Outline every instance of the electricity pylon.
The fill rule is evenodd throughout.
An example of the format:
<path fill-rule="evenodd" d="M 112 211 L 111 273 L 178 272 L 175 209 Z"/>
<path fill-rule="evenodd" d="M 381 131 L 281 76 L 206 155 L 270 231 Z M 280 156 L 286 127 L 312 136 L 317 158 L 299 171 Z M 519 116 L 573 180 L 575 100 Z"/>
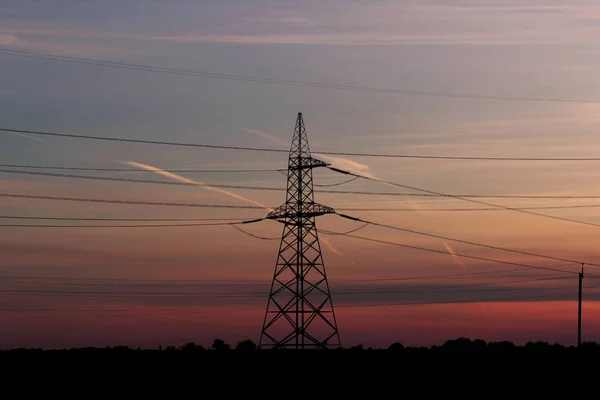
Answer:
<path fill-rule="evenodd" d="M 302 114 L 298 113 L 288 162 L 286 203 L 268 214 L 266 218 L 280 221 L 284 226 L 279 251 L 259 344 L 260 348 L 293 349 L 324 349 L 341 346 L 334 310 L 315 223 L 315 217 L 336 212 L 331 208 L 314 202 L 312 169 L 330 165 L 311 156 Z"/>

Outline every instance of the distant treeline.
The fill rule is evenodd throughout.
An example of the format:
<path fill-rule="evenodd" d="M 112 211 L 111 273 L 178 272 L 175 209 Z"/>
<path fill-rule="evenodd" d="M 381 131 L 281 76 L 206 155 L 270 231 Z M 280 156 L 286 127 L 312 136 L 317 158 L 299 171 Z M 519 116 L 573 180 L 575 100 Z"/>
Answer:
<path fill-rule="evenodd" d="M 575 353 L 591 353 L 600 355 L 600 343 L 592 342 L 584 342 L 579 348 L 575 346 L 565 346 L 541 341 L 537 342 L 529 342 L 522 346 L 518 346 L 509 341 L 493 342 L 487 342 L 478 339 L 458 338 L 444 342 L 441 346 L 419 347 L 405 346 L 400 343 L 393 343 L 386 348 L 366 348 L 361 345 L 344 348 L 338 348 L 325 351 L 318 351 L 319 354 L 392 354 L 415 355 L 451 354 L 456 352 L 467 353 L 537 354 L 542 353 L 560 354 Z M 188 343 L 181 346 L 169 346 L 152 349 L 133 348 L 124 346 L 108 347 L 102 348 L 92 347 L 50 350 L 46 350 L 35 348 L 22 348 L 6 350 L 0 350 L 0 358 L 15 356 L 56 355 L 76 354 L 81 355 L 107 355 L 124 356 L 140 354 L 148 355 L 153 354 L 194 355 L 255 353 L 259 354 L 290 354 L 291 350 L 261 349 L 251 340 L 244 340 L 233 346 L 220 339 L 215 339 L 210 347 L 206 347 L 193 343 Z"/>

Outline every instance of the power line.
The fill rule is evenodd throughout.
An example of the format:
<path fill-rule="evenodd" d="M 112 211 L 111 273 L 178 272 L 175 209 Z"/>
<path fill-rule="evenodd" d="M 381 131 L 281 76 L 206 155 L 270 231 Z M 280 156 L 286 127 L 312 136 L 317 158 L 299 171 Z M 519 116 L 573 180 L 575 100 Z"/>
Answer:
<path fill-rule="evenodd" d="M 83 318 L 107 317 L 118 316 L 126 316 L 128 317 L 141 315 L 146 316 L 195 314 L 199 314 L 207 312 L 226 312 L 255 311 L 264 310 L 264 308 L 256 307 L 215 308 L 213 307 L 199 310 L 196 308 L 191 311 L 173 312 L 175 311 L 144 313 L 139 313 L 139 309 L 116 309 L 112 310 L 102 309 L 0 309 L 3 312 L 82 312 L 105 311 L 117 311 L 122 312 L 119 314 L 105 314 L 89 315 L 79 316 Z M 335 307 L 342 308 L 390 307 L 418 305 L 453 304 L 469 303 L 473 300 L 446 300 L 442 301 L 430 300 L 424 301 L 412 301 L 392 302 L 372 303 L 350 304 L 339 304 Z M 548 294 L 541 295 L 519 296 L 519 300 L 526 300 L 547 298 Z M 56 315 L 51 317 L 39 317 L 39 318 L 25 317 L 28 319 L 45 319 L 56 318 Z M 78 316 L 69 315 L 70 319 Z M 122 313 L 131 311 L 131 313 Z"/>
<path fill-rule="evenodd" d="M 482 194 L 463 194 L 451 195 L 433 194 L 434 192 L 428 194 L 414 193 L 383 192 L 365 191 L 348 191 L 326 190 L 320 190 L 319 193 L 340 194 L 366 195 L 385 196 L 417 197 L 446 197 L 450 196 L 468 198 L 486 198 L 509 199 L 600 199 L 600 195 L 579 195 L 575 196 L 571 195 L 504 195 Z M 389 182 L 379 181 L 385 183 Z"/>
<path fill-rule="evenodd" d="M 161 181 L 138 179 L 108 177 L 98 176 L 51 173 L 32 171 L 21 171 L 0 169 L 0 172 L 6 173 L 23 174 L 28 175 L 45 176 L 69 178 L 93 180 L 97 180 L 123 182 L 136 183 L 159 184 L 181 186 L 196 186 L 200 187 L 205 186 L 220 188 L 251 190 L 280 191 L 285 190 L 285 188 L 266 187 L 222 184 L 205 184 L 175 181 Z"/>
<path fill-rule="evenodd" d="M 103 278 L 93 277 L 79 278 L 60 276 L 24 276 L 2 275 L 0 279 L 30 279 L 55 281 L 59 280 L 70 281 L 90 281 L 97 282 L 101 281 L 120 282 L 196 282 L 219 286 L 230 286 L 232 283 L 221 283 L 232 281 L 235 286 L 241 282 L 261 282 L 268 281 L 269 277 L 264 280 L 258 279 L 239 279 L 225 280 L 219 279 L 215 280 L 207 279 L 158 279 L 136 278 Z M 354 279 L 334 281 L 332 283 L 378 282 L 383 281 L 399 281 L 422 280 L 433 279 L 456 278 L 496 274 L 502 274 L 510 272 L 521 272 L 527 270 L 527 268 L 516 268 L 512 269 L 507 269 L 487 271 L 434 275 L 424 275 L 413 277 L 393 277 L 381 278 L 359 279 Z M 540 276 L 538 275 L 527 275 L 530 276 Z M 251 283 L 244 283 L 245 286 Z"/>
<path fill-rule="evenodd" d="M 515 211 L 527 214 L 564 221 L 574 223 L 597 227 L 600 227 L 600 224 L 570 219 L 568 218 L 549 215 L 526 210 L 518 208 L 513 208 L 494 204 L 477 200 L 475 200 L 462 196 L 451 195 L 406 185 L 385 181 L 378 179 L 364 176 L 336 168 L 328 167 L 331 170 L 339 172 L 343 174 L 362 177 L 364 179 L 409 189 L 426 193 L 470 202 L 483 205 L 500 208 L 511 211 Z"/>
<path fill-rule="evenodd" d="M 205 186 L 209 187 L 233 189 L 244 190 L 284 191 L 284 188 L 253 186 L 204 183 L 198 183 L 175 181 L 162 181 L 139 179 L 124 178 L 97 176 L 54 173 L 33 171 L 12 170 L 0 169 L 0 172 L 7 173 L 30 175 L 68 178 L 94 180 L 152 184 L 159 184 L 181 186 L 196 186 L 200 187 Z M 339 191 L 323 190 L 323 193 L 367 194 L 362 192 L 349 192 Z M 337 186 L 358 179 L 357 177 L 353 177 L 353 178 L 344 182 L 331 185 L 322 185 L 325 186 Z M 387 193 L 371 193 L 377 195 L 381 194 L 384 195 Z M 398 195 L 402 194 L 394 194 Z"/>
<path fill-rule="evenodd" d="M 0 54 L 4 55 L 73 63 L 130 70 L 152 72 L 158 72 L 179 75 L 257 83 L 263 83 L 314 88 L 366 92 L 420 96 L 473 99 L 486 100 L 521 101 L 572 103 L 599 103 L 600 100 L 569 99 L 513 96 L 505 96 L 427 91 L 402 89 L 389 89 L 372 87 L 289 80 L 246 76 L 172 68 L 130 63 L 109 61 L 44 53 L 17 50 L 4 47 L 0 49 Z"/>
<path fill-rule="evenodd" d="M 507 210 L 496 208 L 417 208 L 344 208 L 336 208 L 336 210 L 343 211 L 360 211 L 383 212 L 461 212 L 492 211 L 505 211 Z M 589 204 L 585 205 L 575 205 L 551 206 L 517 207 L 522 210 L 537 210 L 560 209 L 594 208 L 600 207 L 600 204 Z"/>
<path fill-rule="evenodd" d="M 111 137 L 106 137 L 60 133 L 45 132 L 39 131 L 21 130 L 4 128 L 0 128 L 1 131 L 12 133 L 21 133 L 37 135 L 74 138 L 96 140 L 122 142 L 148 144 L 173 146 L 190 147 L 217 149 L 250 151 L 286 153 L 290 150 L 280 149 L 258 148 L 251 147 L 231 146 L 196 144 L 167 141 L 156 141 L 137 139 L 131 139 Z"/>
<path fill-rule="evenodd" d="M 115 297 L 123 296 L 132 297 L 154 297 L 159 298 L 173 296 L 176 298 L 187 298 L 212 297 L 251 297 L 265 295 L 261 292 L 151 292 L 147 291 L 143 292 L 112 292 L 108 291 L 54 290 L 0 290 L 2 294 L 66 295 L 114 296 Z M 519 288 L 493 287 L 493 285 L 477 284 L 465 285 L 425 286 L 394 289 L 366 289 L 362 290 L 350 289 L 334 291 L 337 295 L 386 294 L 410 294 L 425 293 L 433 291 L 438 292 L 475 292 L 480 291 L 484 292 L 497 291 L 526 290 L 531 290 L 531 288 Z M 537 279 L 521 280 L 510 282 L 504 282 L 504 284 L 527 283 L 554 280 L 561 280 L 569 278 L 567 277 L 550 277 Z M 555 288 L 535 288 L 538 289 L 553 289 Z M 564 286 L 555 289 L 565 289 Z"/>
<path fill-rule="evenodd" d="M 359 222 L 375 226 L 421 235 L 439 239 L 477 246 L 497 250 L 530 256 L 549 259 L 582 265 L 583 264 L 590 266 L 600 267 L 600 264 L 590 263 L 556 257 L 533 253 L 484 244 L 476 242 L 458 239 L 440 235 L 424 232 L 414 230 L 386 224 L 369 221 L 359 218 L 353 217 L 337 213 L 340 217 Z"/>
<path fill-rule="evenodd" d="M 440 289 L 451 289 L 461 291 L 464 289 L 472 289 L 491 288 L 495 290 L 500 290 L 511 289 L 502 287 L 497 288 L 497 283 L 488 283 L 476 283 L 457 285 L 426 285 L 409 287 L 396 289 L 397 288 L 387 289 L 389 288 L 379 289 L 374 289 L 368 288 L 358 292 L 357 289 L 350 289 L 342 291 L 345 293 L 364 293 L 368 292 L 377 293 L 393 293 L 397 292 L 406 293 L 416 293 L 433 291 L 437 291 Z M 547 277 L 531 279 L 524 279 L 505 282 L 501 282 L 502 285 L 507 285 L 555 280 L 559 280 L 572 279 L 572 276 L 560 276 L 556 277 Z"/>
<path fill-rule="evenodd" d="M 488 157 L 466 156 L 444 156 L 422 155 L 393 154 L 375 153 L 345 152 L 331 152 L 313 151 L 314 154 L 337 155 L 349 156 L 366 157 L 389 158 L 427 159 L 452 160 L 479 161 L 600 161 L 600 158 L 594 157 L 583 157 L 579 158 L 575 157 L 559 158 L 546 158 L 524 157 Z"/>
<path fill-rule="evenodd" d="M 410 289 L 406 290 L 402 289 L 384 289 L 373 291 L 356 291 L 334 292 L 338 295 L 342 294 L 347 295 L 376 294 L 405 294 L 403 295 L 426 293 L 433 292 L 437 293 L 476 292 L 499 292 L 510 291 L 531 290 L 531 288 L 510 288 L 512 287 L 505 288 L 503 287 L 493 288 L 486 287 L 480 288 L 469 286 L 464 287 L 447 288 L 425 288 L 428 290 L 422 290 L 418 289 L 414 290 Z M 564 286 L 559 287 L 547 287 L 537 288 L 535 289 L 550 290 L 565 290 Z M 558 277 L 559 278 L 550 278 L 545 280 L 555 280 L 566 279 Z M 541 280 L 532 280 L 527 282 L 543 281 Z"/>
<path fill-rule="evenodd" d="M 153 206 L 189 207 L 202 208 L 216 208 L 239 209 L 251 209 L 264 210 L 264 208 L 258 206 L 236 205 L 203 204 L 187 203 L 155 202 L 148 202 L 128 200 L 119 200 L 86 198 L 64 197 L 51 196 L 29 195 L 9 193 L 0 193 L 0 197 L 25 198 L 32 199 L 58 201 L 85 202 L 90 202 L 116 204 L 148 205 Z M 359 211 L 382 212 L 411 211 L 469 211 L 503 211 L 503 209 L 493 208 L 474 208 L 422 209 L 417 210 L 413 209 L 379 208 L 335 208 L 340 211 Z M 518 207 L 522 210 L 537 209 L 559 209 L 582 208 L 589 208 L 600 207 L 600 204 L 594 205 L 584 205 L 533 207 Z"/>
<path fill-rule="evenodd" d="M 238 226 L 236 225 L 230 225 L 234 228 L 244 234 L 254 238 L 267 241 L 276 240 L 280 240 L 280 238 L 278 237 L 264 237 L 254 234 L 251 233 L 244 230 Z"/>
<path fill-rule="evenodd" d="M 407 248 L 418 250 L 431 252 L 459 257 L 467 258 L 490 262 L 499 263 L 510 265 L 522 266 L 522 267 L 560 272 L 572 274 L 578 274 L 577 272 L 569 271 L 548 267 L 536 266 L 522 263 L 512 262 L 488 258 L 461 254 L 448 252 L 440 250 L 426 248 L 417 246 L 407 245 L 395 242 L 391 242 L 383 240 L 370 238 L 349 234 L 343 236 L 379 243 L 391 245 Z M 330 234 L 330 232 L 326 230 L 321 230 L 319 231 L 325 234 Z"/>
<path fill-rule="evenodd" d="M 258 218 L 260 219 L 248 220 L 235 220 L 231 222 L 203 223 L 177 224 L 147 224 L 125 225 L 72 225 L 58 224 L 54 225 L 44 224 L 0 224 L 0 227 L 23 228 L 87 228 L 155 228 L 178 227 L 191 227 L 214 226 L 230 226 L 249 236 L 264 240 L 277 240 L 281 238 L 268 238 L 255 235 L 248 232 L 238 227 L 237 225 L 245 225 L 266 220 L 265 218 Z M 368 225 L 369 224 L 365 224 L 360 227 L 347 232 L 332 232 L 331 235 L 343 235 L 357 231 Z"/>
<path fill-rule="evenodd" d="M 156 221 L 154 222 L 162 221 L 166 222 L 185 221 L 240 221 L 240 219 L 226 218 L 85 218 L 63 217 L 42 217 L 26 216 L 0 215 L 0 219 L 36 220 L 50 220 L 73 221 L 141 221 Z"/>
<path fill-rule="evenodd" d="M 12 311 L 54 312 L 81 312 L 104 311 L 120 311 L 120 314 L 105 314 L 69 315 L 68 319 L 77 318 L 130 317 L 135 316 L 187 315 L 200 314 L 211 312 L 227 312 L 256 311 L 263 310 L 263 308 L 255 307 L 237 307 L 235 308 L 205 308 L 200 310 L 196 309 L 193 311 L 183 311 L 179 312 L 175 311 L 160 312 L 140 313 L 138 309 L 130 309 L 132 310 L 122 309 L 109 310 L 103 309 L 91 309 L 87 310 L 79 309 L 15 309 Z M 430 300 L 424 301 L 410 301 L 377 303 L 345 304 L 336 305 L 337 308 L 358 308 L 389 307 L 424 305 L 453 304 L 462 304 L 474 302 L 471 300 L 446 300 L 442 301 Z M 519 296 L 519 300 L 548 299 L 549 294 L 539 295 Z M 55 319 L 58 316 L 40 317 L 31 317 L 27 316 L 22 319 L 33 320 Z"/>
<path fill-rule="evenodd" d="M 106 137 L 37 131 L 4 128 L 0 128 L 0 131 L 12 133 L 22 133 L 26 134 L 83 139 L 147 144 L 215 149 L 264 152 L 279 153 L 288 153 L 290 149 L 282 149 L 251 147 L 200 144 L 166 141 L 157 141 L 111 137 Z M 446 156 L 414 155 L 390 154 L 349 152 L 317 151 L 313 150 L 314 154 L 366 157 L 399 158 L 426 159 L 463 160 L 496 161 L 600 161 L 600 157 L 582 158 L 543 158 L 521 157 L 480 157 Z"/>
<path fill-rule="evenodd" d="M 134 183 L 169 185 L 180 186 L 209 187 L 244 190 L 275 191 L 285 191 L 285 188 L 257 186 L 202 183 L 198 183 L 175 181 L 163 181 L 139 179 L 69 174 L 30 171 L 10 170 L 0 169 L 0 172 L 6 173 L 78 179 L 108 181 Z M 430 191 L 426 194 L 389 192 L 359 191 L 320 190 L 319 193 L 357 195 L 390 196 L 413 197 L 443 197 L 466 198 L 494 198 L 517 199 L 600 199 L 600 195 L 594 196 L 555 196 L 533 195 L 490 195 L 464 194 L 456 195 L 442 194 Z M 416 190 L 411 187 L 378 180 L 375 181 L 381 182 Z M 353 174 L 355 178 L 374 179 L 368 178 L 345 171 L 344 173 Z M 329 169 L 339 172 L 343 170 L 329 167 Z"/>
<path fill-rule="evenodd" d="M 73 286 L 110 287 L 174 287 L 178 288 L 183 287 L 232 287 L 236 286 L 243 287 L 260 287 L 269 286 L 269 283 L 238 283 L 240 282 L 225 284 L 205 283 L 136 283 L 108 282 L 104 283 L 98 282 L 76 282 L 70 281 L 62 282 L 54 280 L 44 280 L 40 279 L 33 281 L 27 281 L 28 278 L 22 277 L 26 280 L 18 280 L 12 279 L 4 280 L 0 280 L 0 284 L 33 285 Z M 541 279 L 539 275 L 530 275 L 536 279 L 529 279 L 505 282 L 501 282 L 501 284 L 508 284 L 534 282 L 552 280 L 571 279 L 571 277 L 542 277 Z M 359 279 L 336 282 L 333 283 L 340 284 L 346 284 L 367 283 L 377 281 L 381 281 L 381 279 L 370 279 L 362 280 Z M 489 284 L 483 283 L 474 283 L 470 284 L 458 285 L 462 288 L 485 286 L 489 286 Z M 448 284 L 444 285 L 429 285 L 421 287 L 428 289 L 447 288 Z M 410 278 L 404 279 L 401 278 L 394 281 L 404 281 L 411 280 Z"/>
<path fill-rule="evenodd" d="M 48 280 L 83 281 L 81 280 L 90 281 L 107 281 L 114 282 L 112 281 L 123 282 L 214 282 L 228 282 L 232 281 L 237 282 L 243 281 L 248 282 L 263 282 L 266 280 L 254 279 L 233 279 L 229 280 L 223 279 L 158 279 L 136 278 L 105 278 L 91 277 L 79 278 L 63 276 L 25 276 L 3 275 L 0 279 L 25 279 Z"/>
<path fill-rule="evenodd" d="M 489 271 L 481 271 L 462 273 L 429 276 L 415 278 L 406 277 L 402 278 L 375 278 L 360 280 L 362 282 L 377 282 L 400 281 L 405 281 L 425 279 L 441 279 L 454 278 L 463 279 L 475 277 L 483 275 L 500 274 L 511 272 L 530 270 L 527 268 L 516 268 L 514 269 L 508 269 Z M 514 275 L 514 277 L 538 277 L 540 274 L 531 274 L 529 275 Z M 501 276 L 499 277 L 493 277 L 493 279 L 505 278 L 507 276 Z M 345 283 L 345 281 L 332 282 L 335 283 Z M 571 265 L 561 265 L 566 267 Z"/>
<path fill-rule="evenodd" d="M 96 282 L 75 282 L 71 281 L 63 282 L 52 280 L 26 280 L 24 276 L 25 280 L 18 280 L 12 279 L 4 280 L 0 280 L 0 284 L 33 285 L 71 286 L 114 287 L 176 287 L 174 288 L 186 287 L 259 287 L 270 286 L 266 283 L 231 283 L 227 284 L 209 283 L 134 283 L 108 282 L 104 283 Z"/>
<path fill-rule="evenodd" d="M 265 207 L 245 205 L 232 205 L 210 204 L 184 203 L 162 202 L 150 202 L 127 200 L 115 200 L 105 199 L 83 198 L 48 196 L 29 195 L 9 193 L 0 193 L 0 197 L 21 198 L 44 200 L 64 201 L 83 202 L 105 203 L 114 204 L 146 205 L 153 206 L 187 207 L 204 208 L 244 209 L 253 209 L 264 210 Z"/>
<path fill-rule="evenodd" d="M 344 232 L 332 232 L 330 231 L 329 235 L 346 235 L 352 233 L 353 233 L 364 228 L 368 225 L 369 225 L 368 223 L 364 223 L 364 224 L 360 226 L 357 228 Z"/>
<path fill-rule="evenodd" d="M 221 226 L 230 226 L 240 224 L 246 224 L 251 222 L 245 221 L 237 221 L 235 222 L 213 223 L 180 224 L 150 224 L 128 225 L 52 225 L 30 224 L 0 224 L 0 227 L 7 228 L 9 227 L 14 228 L 70 228 L 68 229 L 77 228 L 153 228 L 183 227 Z"/>
<path fill-rule="evenodd" d="M 124 294 L 97 292 L 88 292 L 44 291 L 0 291 L 0 294 L 6 295 L 27 296 L 41 296 L 91 298 L 136 299 L 171 300 L 175 299 L 182 300 L 197 300 L 205 298 L 223 298 L 252 299 L 263 296 L 263 293 L 248 293 L 242 294 L 234 292 L 222 294 L 212 294 L 189 296 L 176 296 L 142 295 Z M 485 289 L 435 290 L 436 293 L 486 293 L 532 291 L 532 288 L 483 288 Z M 384 303 L 369 305 L 348 305 L 348 307 L 362 307 L 360 306 L 373 307 L 388 305 L 430 304 L 440 303 L 444 304 L 462 302 L 473 302 L 473 300 L 462 301 L 454 300 L 447 300 L 445 301 L 428 301 L 424 302 L 418 301 L 403 303 Z M 352 296 L 390 294 L 407 295 L 427 294 L 428 291 L 420 292 L 384 291 L 378 292 L 361 292 L 335 293 L 339 296 L 344 296 L 348 295 Z M 554 287 L 535 288 L 535 290 L 542 291 L 553 291 L 557 290 L 562 291 L 569 288 L 562 286 Z M 530 298 L 547 297 L 547 294 L 540 296 L 527 296 Z"/>
<path fill-rule="evenodd" d="M 102 282 L 95 281 L 89 282 L 61 281 L 45 279 L 22 277 L 23 280 L 10 279 L 0 280 L 0 284 L 21 285 L 38 285 L 61 286 L 105 287 L 158 287 L 181 288 L 195 287 L 210 288 L 233 287 L 265 287 L 270 285 L 267 283 L 256 283 L 258 282 L 244 283 L 239 282 L 231 283 L 212 283 L 208 282 L 198 283 L 144 283 Z M 333 282 L 335 284 L 349 284 L 383 282 L 414 281 L 420 279 L 414 278 L 377 278 L 375 279 L 358 279 Z M 535 277 L 537 279 L 516 281 L 517 282 L 533 282 L 548 280 L 572 279 L 570 277 L 557 277 L 539 278 L 539 274 L 534 275 L 520 275 L 517 277 Z M 460 287 L 485 286 L 487 285 L 481 282 L 476 284 L 460 285 Z M 449 285 L 443 285 L 433 286 L 429 285 L 425 287 L 431 289 L 440 288 L 444 288 Z M 514 282 L 498 282 L 502 284 L 516 283 Z M 445 276 L 457 277 L 459 274 Z M 477 275 L 477 273 L 473 273 L 470 275 Z M 500 273 L 506 271 L 496 271 Z M 435 276 L 429 279 L 435 279 Z M 500 279 L 496 277 L 492 279 Z"/>
<path fill-rule="evenodd" d="M 77 167 L 55 166 L 29 165 L 17 164 L 0 164 L 0 167 L 17 168 L 39 169 L 54 170 L 94 171 L 99 172 L 103 171 L 110 172 L 142 172 L 149 173 L 153 171 L 139 169 L 121 168 L 99 168 Z M 165 171 L 175 173 L 238 173 L 270 172 L 279 172 L 282 170 L 274 169 L 225 169 L 221 170 L 213 169 L 164 169 Z"/>
<path fill-rule="evenodd" d="M 314 186 L 317 187 L 330 187 L 343 185 L 351 182 L 357 179 L 358 179 L 358 177 L 354 177 L 350 179 L 348 179 L 348 180 L 332 184 L 318 184 L 314 183 Z"/>

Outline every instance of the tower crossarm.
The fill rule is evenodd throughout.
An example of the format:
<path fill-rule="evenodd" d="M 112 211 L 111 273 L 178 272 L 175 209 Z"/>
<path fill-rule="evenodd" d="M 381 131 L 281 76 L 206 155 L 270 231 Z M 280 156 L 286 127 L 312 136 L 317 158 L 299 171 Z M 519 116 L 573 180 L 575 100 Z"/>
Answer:
<path fill-rule="evenodd" d="M 306 203 L 303 203 L 300 209 L 297 204 L 284 204 L 278 207 L 269 213 L 266 218 L 275 220 L 284 219 L 310 218 L 327 214 L 333 214 L 336 212 L 333 208 L 314 202 L 310 202 Z"/>
<path fill-rule="evenodd" d="M 290 162 L 288 168 L 288 170 L 296 171 L 300 169 L 305 169 L 323 167 L 327 167 L 332 165 L 323 161 L 312 157 L 307 157 L 303 156 L 298 158 L 290 158 Z"/>

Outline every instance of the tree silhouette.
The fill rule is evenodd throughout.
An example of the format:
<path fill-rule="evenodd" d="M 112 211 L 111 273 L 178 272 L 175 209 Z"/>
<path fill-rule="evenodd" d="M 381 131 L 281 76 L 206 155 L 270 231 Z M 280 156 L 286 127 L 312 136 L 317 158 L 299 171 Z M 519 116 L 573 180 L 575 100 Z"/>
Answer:
<path fill-rule="evenodd" d="M 238 341 L 234 348 L 221 339 L 216 338 L 208 348 L 189 342 L 179 346 L 161 346 L 155 349 L 146 349 L 138 347 L 117 346 L 101 348 L 89 347 L 49 350 L 45 350 L 38 348 L 18 348 L 6 350 L 0 349 L 0 360 L 7 362 L 14 360 L 22 361 L 25 356 L 33 363 L 47 356 L 74 360 L 108 356 L 123 360 L 139 360 L 143 362 L 151 361 L 155 356 L 157 360 L 165 359 L 176 360 L 178 356 L 184 361 L 192 359 L 197 360 L 213 360 L 222 358 L 226 360 L 238 354 L 248 355 L 252 353 L 256 357 L 269 357 L 268 354 L 279 353 L 285 357 L 284 352 L 291 355 L 295 353 L 283 349 L 261 350 L 256 343 L 249 339 Z M 398 342 L 392 342 L 389 346 L 380 348 L 363 347 L 362 344 L 336 349 L 336 351 L 323 354 L 336 354 L 342 356 L 342 360 L 347 358 L 343 354 L 350 354 L 349 359 L 365 357 L 371 359 L 381 356 L 385 357 L 386 352 L 392 354 L 392 358 L 401 357 L 442 356 L 460 357 L 464 354 L 490 355 L 509 354 L 519 357 L 532 355 L 550 354 L 554 356 L 581 354 L 600 355 L 600 344 L 596 342 L 583 342 L 579 348 L 575 346 L 566 346 L 556 343 L 550 343 L 543 341 L 532 341 L 522 345 L 517 345 L 509 341 L 488 342 L 478 339 L 473 340 L 463 337 L 446 341 L 440 346 L 422 347 L 406 346 Z M 253 358 L 245 356 L 240 358 L 247 360 Z"/>
<path fill-rule="evenodd" d="M 257 346 L 252 340 L 248 339 L 245 340 L 238 343 L 235 349 L 237 351 L 251 352 L 257 350 Z"/>
<path fill-rule="evenodd" d="M 442 347 L 444 350 L 459 351 L 482 351 L 486 349 L 486 342 L 482 340 L 478 339 L 472 341 L 467 338 L 461 337 L 453 340 L 449 340 L 444 343 Z"/>
<path fill-rule="evenodd" d="M 506 341 L 502 341 L 500 342 L 490 342 L 487 347 L 489 350 L 498 351 L 514 351 L 516 347 L 512 342 Z"/>
<path fill-rule="evenodd" d="M 195 343 L 190 342 L 182 346 L 181 347 L 180 349 L 185 352 L 197 352 L 206 350 L 200 345 L 196 345 Z"/>
<path fill-rule="evenodd" d="M 539 341 L 535 342 L 527 342 L 524 348 L 529 351 L 540 351 L 547 352 L 551 350 L 551 346 L 548 342 L 543 341 Z"/>
<path fill-rule="evenodd" d="M 230 345 L 226 343 L 221 339 L 216 338 L 218 339 L 214 339 L 212 346 L 211 346 L 213 350 L 218 351 L 227 351 L 231 350 L 231 349 Z"/>
<path fill-rule="evenodd" d="M 389 351 L 400 351 L 404 349 L 404 345 L 400 343 L 396 342 L 394 343 L 392 343 L 388 348 Z"/>

